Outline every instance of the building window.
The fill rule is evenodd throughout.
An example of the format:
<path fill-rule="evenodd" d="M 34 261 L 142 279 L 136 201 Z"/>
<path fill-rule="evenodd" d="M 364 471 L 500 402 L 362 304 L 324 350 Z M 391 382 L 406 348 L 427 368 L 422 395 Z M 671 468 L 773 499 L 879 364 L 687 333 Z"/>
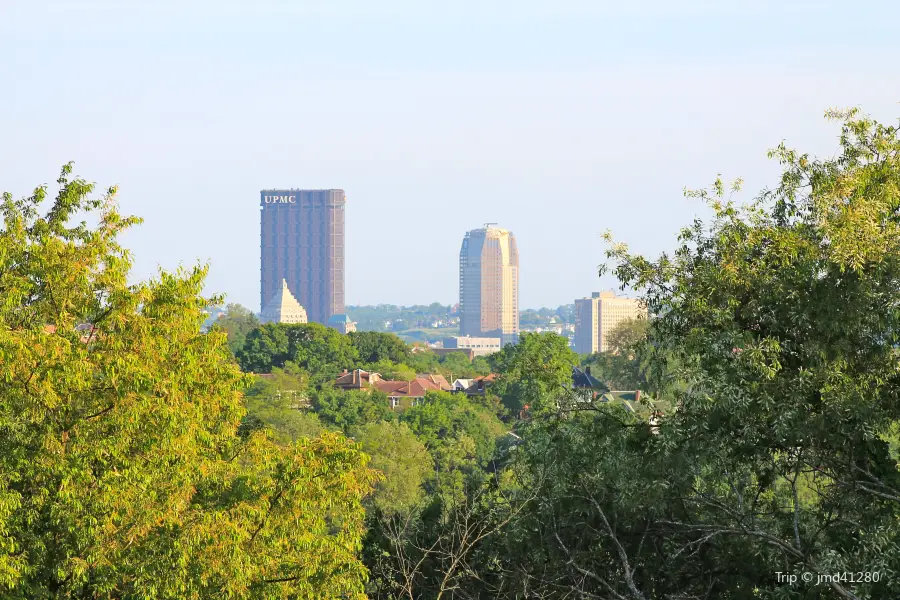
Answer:
<path fill-rule="evenodd" d="M 399 405 L 399 399 L 395 397 L 391 397 L 393 398 L 390 398 L 391 404 L 391 408 L 397 408 Z"/>

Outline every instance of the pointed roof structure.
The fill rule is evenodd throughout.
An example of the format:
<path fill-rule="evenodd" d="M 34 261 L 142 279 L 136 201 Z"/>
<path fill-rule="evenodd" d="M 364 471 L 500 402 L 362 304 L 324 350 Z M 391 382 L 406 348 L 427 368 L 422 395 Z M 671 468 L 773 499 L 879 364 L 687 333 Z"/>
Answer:
<path fill-rule="evenodd" d="M 307 315 L 306 311 L 291 293 L 285 279 L 282 279 L 283 284 L 281 290 L 275 294 L 262 311 L 262 322 L 268 322 L 294 324 L 299 323 L 307 323 Z"/>

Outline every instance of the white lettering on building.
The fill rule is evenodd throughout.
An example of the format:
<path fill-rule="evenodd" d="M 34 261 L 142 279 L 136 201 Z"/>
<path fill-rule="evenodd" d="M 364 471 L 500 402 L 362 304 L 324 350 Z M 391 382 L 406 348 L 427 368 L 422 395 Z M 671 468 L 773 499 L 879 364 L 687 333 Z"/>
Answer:
<path fill-rule="evenodd" d="M 268 204 L 273 203 L 285 203 L 296 204 L 296 196 L 293 195 L 289 196 L 270 196 L 266 195 L 264 198 L 264 203 Z"/>

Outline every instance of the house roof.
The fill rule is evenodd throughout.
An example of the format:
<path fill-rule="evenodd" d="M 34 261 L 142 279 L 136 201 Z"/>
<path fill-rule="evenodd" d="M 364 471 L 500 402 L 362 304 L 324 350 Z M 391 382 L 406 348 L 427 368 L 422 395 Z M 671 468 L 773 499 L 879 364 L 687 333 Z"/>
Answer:
<path fill-rule="evenodd" d="M 427 387 L 422 384 L 420 379 L 409 381 L 378 381 L 373 384 L 374 388 L 386 394 L 390 397 L 424 397 L 426 392 L 430 389 L 435 389 Z"/>
<path fill-rule="evenodd" d="M 588 388 L 600 391 L 603 393 L 609 392 L 609 388 L 601 381 L 591 375 L 589 369 L 583 370 L 573 366 L 572 379 L 573 387 L 577 389 L 583 389 Z"/>
<path fill-rule="evenodd" d="M 378 373 L 373 373 L 360 369 L 356 369 L 342 374 L 335 380 L 334 385 L 338 387 L 347 386 L 366 386 L 371 384 L 373 379 L 379 379 L 380 377 Z"/>
<path fill-rule="evenodd" d="M 497 379 L 497 374 L 491 373 L 485 376 L 478 376 L 472 379 L 473 382 L 478 382 L 482 381 L 487 382 L 492 382 Z"/>
<path fill-rule="evenodd" d="M 437 374 L 419 374 L 416 380 L 424 379 L 434 385 L 438 386 L 437 389 L 448 391 L 453 388 L 452 387 L 443 375 Z"/>

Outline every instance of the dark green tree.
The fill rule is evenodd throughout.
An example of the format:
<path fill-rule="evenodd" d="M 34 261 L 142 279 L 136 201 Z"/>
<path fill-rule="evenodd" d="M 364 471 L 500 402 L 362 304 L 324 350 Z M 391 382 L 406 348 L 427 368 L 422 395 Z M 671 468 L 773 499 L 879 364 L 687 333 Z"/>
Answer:
<path fill-rule="evenodd" d="M 243 370 L 250 372 L 267 373 L 276 367 L 281 368 L 289 361 L 306 371 L 316 384 L 335 379 L 342 368 L 354 368 L 359 360 L 357 352 L 347 337 L 335 330 L 317 323 L 299 324 L 277 324 L 267 323 L 250 332 L 247 336 L 244 346 L 236 355 Z"/>
<path fill-rule="evenodd" d="M 852 113 L 831 115 L 843 120 L 840 153 L 823 161 L 781 146 L 772 153 L 784 166 L 780 184 L 746 205 L 737 205 L 719 179 L 710 190 L 691 193 L 709 204 L 715 218 L 708 224 L 698 221 L 683 230 L 676 253 L 651 260 L 630 254 L 624 245 L 612 244 L 608 256 L 622 284 L 643 293 L 653 318 L 648 333 L 660 355 L 678 360 L 686 387 L 676 395 L 677 409 L 650 423 L 613 405 L 567 406 L 523 424 L 516 468 L 526 488 L 540 489 L 539 498 L 508 530 L 502 548 L 516 548 L 496 572 L 524 574 L 517 582 L 540 597 L 709 598 L 817 598 L 876 599 L 900 597 L 898 580 L 880 575 L 900 570 L 900 469 L 890 445 L 900 420 L 900 145 L 897 126 L 884 126 Z M 809 573 L 817 583 L 808 585 L 776 574 Z"/>
<path fill-rule="evenodd" d="M 361 362 L 365 364 L 372 364 L 384 361 L 389 361 L 393 363 L 405 363 L 409 356 L 409 346 L 394 334 L 371 331 L 356 331 L 348 334 L 351 344 L 356 350 Z"/>
<path fill-rule="evenodd" d="M 555 409 L 558 396 L 571 386 L 573 367 L 578 364 L 578 356 L 569 348 L 567 339 L 553 333 L 522 333 L 517 344 L 505 346 L 501 352 L 492 355 L 488 358 L 493 371 L 499 375 L 492 387 L 492 392 L 499 396 L 507 409 L 515 413 L 527 407 L 532 411 L 548 408 Z"/>

